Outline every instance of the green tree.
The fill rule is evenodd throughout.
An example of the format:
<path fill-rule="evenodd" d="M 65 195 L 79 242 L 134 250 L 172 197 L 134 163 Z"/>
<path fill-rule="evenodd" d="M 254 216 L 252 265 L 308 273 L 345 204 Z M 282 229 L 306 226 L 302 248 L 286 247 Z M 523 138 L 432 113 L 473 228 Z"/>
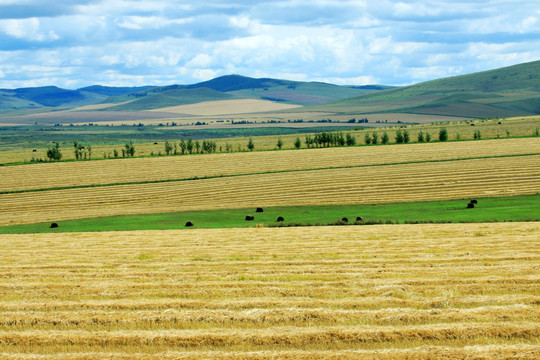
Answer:
<path fill-rule="evenodd" d="M 395 140 L 397 144 L 400 144 L 404 142 L 404 136 L 402 131 L 400 130 L 402 129 L 398 129 L 396 132 Z"/>
<path fill-rule="evenodd" d="M 181 139 L 180 144 L 181 154 L 184 155 L 186 151 L 187 147 L 187 145 L 184 139 Z"/>
<path fill-rule="evenodd" d="M 294 143 L 294 145 L 296 149 L 300 149 L 301 145 L 301 141 L 299 137 L 297 137 Z"/>
<path fill-rule="evenodd" d="M 384 144 L 388 144 L 389 142 L 389 136 L 386 131 L 385 131 L 381 137 L 381 143 Z"/>
<path fill-rule="evenodd" d="M 379 133 L 373 132 L 372 135 L 372 144 L 374 144 L 374 145 L 378 144 L 378 139 L 379 141 L 378 134 Z"/>
<path fill-rule="evenodd" d="M 249 138 L 249 140 L 247 146 L 250 151 L 253 151 L 255 147 L 254 143 L 252 138 Z"/>
<path fill-rule="evenodd" d="M 347 146 L 352 146 L 356 145 L 356 140 L 355 136 L 349 133 L 347 133 L 346 136 L 346 142 Z"/>
<path fill-rule="evenodd" d="M 405 143 L 409 143 L 410 139 L 409 131 L 405 130 L 403 132 L 403 142 Z"/>
<path fill-rule="evenodd" d="M 371 144 L 371 139 L 372 141 L 370 134 L 366 132 L 364 137 L 364 141 L 366 145 L 367 145 Z"/>
<path fill-rule="evenodd" d="M 281 150 L 283 146 L 283 141 L 280 136 L 277 141 L 277 145 L 278 149 L 280 149 Z"/>
<path fill-rule="evenodd" d="M 127 142 L 124 146 L 125 150 L 125 153 L 123 149 L 123 156 L 128 157 L 133 157 L 135 153 L 135 148 L 131 140 L 128 144 Z"/>
<path fill-rule="evenodd" d="M 165 141 L 164 148 L 164 152 L 165 150 L 166 155 L 170 155 L 171 154 L 173 150 L 173 146 L 172 145 L 169 141 Z"/>
<path fill-rule="evenodd" d="M 439 140 L 442 141 L 447 141 L 448 139 L 448 133 L 446 129 L 447 128 L 441 128 L 439 132 Z"/>
<path fill-rule="evenodd" d="M 196 153 L 199 153 L 201 148 L 201 144 L 200 144 L 199 140 L 196 140 L 194 143 L 196 149 Z"/>
<path fill-rule="evenodd" d="M 47 159 L 48 157 L 50 161 L 57 161 L 61 160 L 62 156 L 62 154 L 60 150 L 60 147 L 59 142 L 55 142 L 55 144 L 54 146 L 49 148 L 46 153 Z"/>
<path fill-rule="evenodd" d="M 186 145 L 187 151 L 191 154 L 192 154 L 194 145 L 193 141 L 190 137 L 190 140 L 189 138 Z"/>
<path fill-rule="evenodd" d="M 430 133 L 427 133 L 426 131 L 425 138 L 425 142 L 429 142 L 431 141 L 431 137 Z"/>
<path fill-rule="evenodd" d="M 417 137 L 418 135 L 418 141 L 419 143 L 423 143 L 425 141 L 424 134 L 422 131 L 419 131 Z"/>

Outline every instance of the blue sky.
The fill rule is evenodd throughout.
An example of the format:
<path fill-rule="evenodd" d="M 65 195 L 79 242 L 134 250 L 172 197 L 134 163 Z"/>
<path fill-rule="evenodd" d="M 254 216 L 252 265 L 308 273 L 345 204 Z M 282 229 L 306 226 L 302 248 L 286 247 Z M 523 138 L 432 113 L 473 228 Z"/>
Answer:
<path fill-rule="evenodd" d="M 336 1 L 332 0 L 252 1 L 228 0 L 184 1 L 162 0 L 117 0 L 103 1 L 81 0 L 0 0 L 0 88 L 9 88 L 53 85 L 72 89 L 95 84 L 119 86 L 190 84 L 229 74 L 238 74 L 254 77 L 270 77 L 304 81 L 322 81 L 340 84 L 372 84 L 403 85 L 444 77 L 481 71 L 540 59 L 540 5 L 537 0 L 438 1 L 434 0 L 410 1 L 368 0 Z"/>

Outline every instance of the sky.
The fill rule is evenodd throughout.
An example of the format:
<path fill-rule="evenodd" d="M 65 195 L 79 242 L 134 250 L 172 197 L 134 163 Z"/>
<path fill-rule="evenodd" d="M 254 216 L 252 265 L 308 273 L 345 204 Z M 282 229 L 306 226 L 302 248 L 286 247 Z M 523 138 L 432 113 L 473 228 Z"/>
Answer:
<path fill-rule="evenodd" d="M 385 0 L 301 0 L 281 1 L 252 0 L 246 1 L 230 0 L 179 1 L 171 0 L 0 0 L 0 88 L 34 87 L 51 85 L 71 89 L 93 85 L 124 86 L 191 84 L 225 75 L 236 74 L 258 78 L 267 77 L 303 81 L 320 81 L 343 85 L 383 84 L 388 85 L 407 85 L 439 78 L 476 72 L 532 61 L 540 60 L 540 5 L 537 0 L 438 1 L 434 0 L 395 1 Z"/>

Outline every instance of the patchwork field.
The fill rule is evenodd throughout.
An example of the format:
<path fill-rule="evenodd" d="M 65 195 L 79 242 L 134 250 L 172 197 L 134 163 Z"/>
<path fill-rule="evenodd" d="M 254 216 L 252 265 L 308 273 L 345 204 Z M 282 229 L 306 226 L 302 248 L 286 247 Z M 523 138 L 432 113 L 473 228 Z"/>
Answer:
<path fill-rule="evenodd" d="M 540 258 L 540 223 L 510 223 L 504 224 L 412 225 L 266 229 L 240 229 L 21 235 L 3 235 L 0 246 L 0 358 L 5 359 L 375 359 L 425 359 L 506 358 L 535 359 L 540 356 Z"/>
<path fill-rule="evenodd" d="M 487 141 L 464 143 L 439 143 L 404 146 L 360 147 L 341 149 L 319 149 L 296 151 L 229 154 L 92 162 L 49 164 L 0 168 L 2 178 L 6 180 L 3 191 L 21 191 L 0 194 L 4 210 L 0 215 L 0 225 L 8 225 L 114 215 L 155 213 L 210 209 L 310 205 L 363 204 L 455 199 L 540 193 L 540 154 L 526 155 L 536 148 L 540 148 L 538 138 Z M 49 177 L 53 179 L 49 182 L 41 180 Z"/>

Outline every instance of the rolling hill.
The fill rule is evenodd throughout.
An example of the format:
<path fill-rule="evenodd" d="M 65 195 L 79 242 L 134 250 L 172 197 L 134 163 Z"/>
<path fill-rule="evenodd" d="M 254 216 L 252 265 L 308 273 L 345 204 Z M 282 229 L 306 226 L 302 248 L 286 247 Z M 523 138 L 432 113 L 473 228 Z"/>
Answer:
<path fill-rule="evenodd" d="M 540 114 L 540 60 L 508 67 L 466 75 L 440 79 L 405 87 L 395 88 L 337 101 L 323 106 L 324 110 L 337 109 L 354 113 L 401 113 L 458 116 L 475 118 L 494 117 L 504 117 Z"/>
<path fill-rule="evenodd" d="M 195 84 L 185 85 L 152 86 L 115 88 L 96 85 L 76 90 L 67 90 L 52 86 L 9 90 L 0 89 L 0 112 L 4 113 L 3 117 L 14 115 L 13 110 L 35 113 L 56 110 L 75 109 L 82 106 L 100 104 L 96 121 L 100 121 L 99 112 L 135 112 L 160 109 L 211 101 L 249 99 L 265 100 L 291 105 L 300 105 L 312 113 L 336 114 L 342 116 L 362 116 L 372 114 L 417 114 L 427 116 L 457 118 L 478 118 L 519 116 L 540 114 L 540 60 L 488 71 L 440 79 L 403 87 L 394 87 L 378 85 L 356 86 L 342 86 L 318 82 L 305 82 L 265 78 L 253 78 L 237 75 L 228 75 Z"/>

